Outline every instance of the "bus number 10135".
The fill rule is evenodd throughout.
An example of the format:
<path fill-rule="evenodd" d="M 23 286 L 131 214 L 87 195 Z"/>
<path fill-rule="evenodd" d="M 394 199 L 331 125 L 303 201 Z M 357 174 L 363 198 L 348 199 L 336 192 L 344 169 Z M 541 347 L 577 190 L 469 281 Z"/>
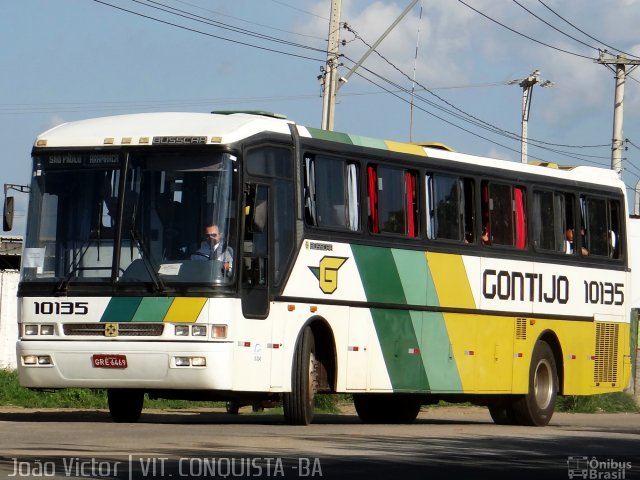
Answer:
<path fill-rule="evenodd" d="M 54 302 L 46 301 L 34 302 L 35 315 L 84 315 L 88 314 L 88 302 L 73 302 L 61 301 L 63 302 L 56 301 Z"/>
<path fill-rule="evenodd" d="M 587 282 L 585 279 L 584 283 L 585 293 L 585 302 L 593 304 L 616 305 L 622 305 L 624 302 L 624 285 L 621 283 L 591 281 Z"/>

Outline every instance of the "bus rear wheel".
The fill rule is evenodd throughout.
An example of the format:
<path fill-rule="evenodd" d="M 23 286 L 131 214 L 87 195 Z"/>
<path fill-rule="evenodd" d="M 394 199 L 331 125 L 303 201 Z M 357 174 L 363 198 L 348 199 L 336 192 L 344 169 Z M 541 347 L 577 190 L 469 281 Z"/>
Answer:
<path fill-rule="evenodd" d="M 138 421 L 141 415 L 144 401 L 144 393 L 142 390 L 128 389 L 108 389 L 107 394 L 108 406 L 112 420 L 117 423 L 134 423 Z"/>
<path fill-rule="evenodd" d="M 304 330 L 296 348 L 293 365 L 291 392 L 283 394 L 283 408 L 286 421 L 292 425 L 307 425 L 311 423 L 314 415 L 315 397 L 318 387 L 318 373 L 315 341 L 313 332 L 308 325 Z"/>
<path fill-rule="evenodd" d="M 514 399 L 501 398 L 488 404 L 489 412 L 494 423 L 498 425 L 516 425 L 518 422 L 514 408 Z"/>
<path fill-rule="evenodd" d="M 528 393 L 518 399 L 514 404 L 514 411 L 519 424 L 531 426 L 544 426 L 548 424 L 553 414 L 559 385 L 556 362 L 551 348 L 547 342 L 538 339 L 534 347 L 530 365 Z"/>
<path fill-rule="evenodd" d="M 419 398 L 413 395 L 393 394 L 354 394 L 353 397 L 354 406 L 359 417 L 364 423 L 410 423 L 414 421 L 420 410 L 421 406 L 421 402 Z"/>

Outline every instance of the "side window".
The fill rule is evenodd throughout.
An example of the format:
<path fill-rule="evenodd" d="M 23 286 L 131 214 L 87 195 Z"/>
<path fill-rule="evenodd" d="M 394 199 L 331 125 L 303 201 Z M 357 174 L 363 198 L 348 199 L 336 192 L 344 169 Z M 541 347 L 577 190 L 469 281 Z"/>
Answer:
<path fill-rule="evenodd" d="M 442 174 L 427 174 L 427 206 L 428 218 L 427 231 L 429 239 L 442 239 L 455 240 L 467 243 L 475 242 L 474 227 L 474 185 L 472 179 Z"/>
<path fill-rule="evenodd" d="M 511 246 L 521 249 L 526 248 L 526 222 L 525 191 L 523 187 L 488 182 L 484 181 L 482 185 L 482 215 L 483 223 L 482 240 L 484 244 Z"/>
<path fill-rule="evenodd" d="M 347 229 L 353 231 L 359 231 L 359 164 L 338 158 L 321 155 L 306 155 L 304 160 L 305 180 L 305 210 L 306 220 L 309 225 L 332 228 Z"/>
<path fill-rule="evenodd" d="M 367 169 L 368 183 L 368 210 L 369 228 L 372 233 L 388 233 L 414 237 L 418 235 L 417 182 L 417 176 L 416 172 L 399 168 L 383 166 L 369 165 Z"/>
<path fill-rule="evenodd" d="M 591 196 L 583 195 L 580 198 L 581 211 L 584 224 L 584 233 L 582 254 L 613 258 L 620 258 L 621 252 L 620 218 L 621 212 L 619 201 Z"/>
<path fill-rule="evenodd" d="M 553 251 L 559 253 L 573 253 L 573 227 L 574 223 L 573 216 L 573 195 L 549 191 L 534 191 L 534 217 L 534 244 L 537 249 Z"/>

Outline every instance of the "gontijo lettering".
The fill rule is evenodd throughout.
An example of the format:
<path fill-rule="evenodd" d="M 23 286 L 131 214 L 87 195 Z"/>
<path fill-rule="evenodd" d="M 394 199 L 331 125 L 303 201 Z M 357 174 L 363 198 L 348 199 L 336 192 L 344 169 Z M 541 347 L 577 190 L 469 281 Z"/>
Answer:
<path fill-rule="evenodd" d="M 482 276 L 483 288 L 483 296 L 488 299 L 493 299 L 497 296 L 501 300 L 510 300 L 566 304 L 569 300 L 569 279 L 563 275 L 555 275 L 546 276 L 542 274 L 526 272 L 497 271 L 492 269 L 485 269 Z"/>
<path fill-rule="evenodd" d="M 546 275 L 539 273 L 486 269 L 482 275 L 482 291 L 484 298 L 491 299 L 497 298 L 503 300 L 566 304 L 570 298 L 570 281 L 565 275 Z M 584 280 L 584 302 L 593 304 L 620 305 L 624 304 L 624 285 L 620 283 Z"/>

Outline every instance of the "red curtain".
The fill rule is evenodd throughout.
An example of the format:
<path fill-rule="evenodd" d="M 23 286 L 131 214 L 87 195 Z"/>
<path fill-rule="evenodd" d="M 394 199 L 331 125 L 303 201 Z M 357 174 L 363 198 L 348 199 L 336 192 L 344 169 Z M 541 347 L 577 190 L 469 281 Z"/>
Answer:
<path fill-rule="evenodd" d="M 524 193 L 522 187 L 514 187 L 515 213 L 515 227 L 516 239 L 515 246 L 520 249 L 524 249 L 526 245 L 526 228 L 524 204 Z"/>
<path fill-rule="evenodd" d="M 377 174 L 375 166 L 370 165 L 367 167 L 368 179 L 368 194 L 370 215 L 371 229 L 372 233 L 379 233 L 379 225 L 377 203 Z"/>
<path fill-rule="evenodd" d="M 415 176 L 410 172 L 406 170 L 405 175 L 406 190 L 407 192 L 406 199 L 407 203 L 406 207 L 407 215 L 407 232 L 409 237 L 416 237 L 415 212 Z"/>

